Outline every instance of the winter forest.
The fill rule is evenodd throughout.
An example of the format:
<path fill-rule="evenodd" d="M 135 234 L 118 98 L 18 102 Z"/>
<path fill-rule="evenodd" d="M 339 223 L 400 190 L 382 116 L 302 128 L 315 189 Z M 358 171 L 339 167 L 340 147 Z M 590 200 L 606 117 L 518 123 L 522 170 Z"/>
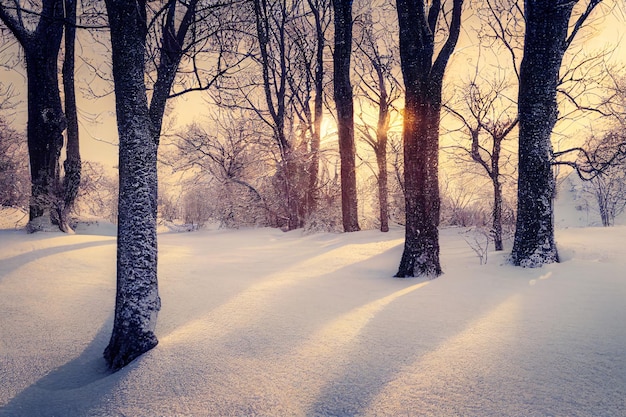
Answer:
<path fill-rule="evenodd" d="M 0 0 L 0 416 L 400 416 L 613 416 L 626 415 L 626 329 L 626 257 L 626 5 L 620 0 L 167 0 L 148 1 Z"/>

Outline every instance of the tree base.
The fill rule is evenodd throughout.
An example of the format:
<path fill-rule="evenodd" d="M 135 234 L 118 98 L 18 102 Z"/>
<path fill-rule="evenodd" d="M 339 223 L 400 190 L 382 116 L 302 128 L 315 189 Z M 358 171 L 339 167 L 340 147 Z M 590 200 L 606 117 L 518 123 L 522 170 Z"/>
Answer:
<path fill-rule="evenodd" d="M 59 225 L 53 225 L 51 214 L 50 216 L 50 211 L 46 210 L 42 216 L 36 217 L 30 220 L 27 225 L 26 229 L 28 233 L 43 232 L 56 232 L 60 231 Z"/>
<path fill-rule="evenodd" d="M 402 258 L 398 272 L 393 276 L 397 278 L 402 278 L 421 277 L 429 279 L 433 279 L 436 278 L 442 274 L 442 270 L 438 258 L 438 253 L 431 257 L 425 256 L 424 254 L 419 256 L 415 254 L 407 254 L 406 248 Z"/>
<path fill-rule="evenodd" d="M 560 262 L 557 250 L 555 249 L 549 251 L 545 251 L 539 250 L 529 255 L 516 255 L 513 252 L 510 259 L 510 263 L 515 266 L 519 266 L 525 268 L 537 268 L 547 264 L 558 263 Z"/>
<path fill-rule="evenodd" d="M 157 346 L 158 340 L 152 331 L 139 336 L 129 335 L 128 334 L 120 335 L 112 335 L 111 339 L 103 354 L 105 360 L 109 369 L 115 372 L 127 365 L 139 356 Z"/>

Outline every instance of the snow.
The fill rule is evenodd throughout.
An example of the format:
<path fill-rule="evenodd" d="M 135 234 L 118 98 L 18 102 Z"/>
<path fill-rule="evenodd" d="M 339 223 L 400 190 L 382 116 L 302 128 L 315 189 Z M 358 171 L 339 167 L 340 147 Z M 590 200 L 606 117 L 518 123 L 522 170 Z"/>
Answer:
<path fill-rule="evenodd" d="M 0 230 L 0 416 L 399 416 L 622 416 L 626 415 L 626 288 L 625 267 L 626 227 L 559 229 L 557 239 L 563 262 L 536 269 L 515 268 L 505 263 L 506 253 L 489 253 L 489 262 L 483 266 L 458 229 L 441 229 L 443 276 L 432 281 L 393 278 L 402 250 L 403 230 L 304 235 L 299 231 L 286 233 L 271 229 L 216 230 L 159 234 L 159 285 L 163 305 L 156 330 L 160 345 L 117 373 L 107 373 L 102 355 L 111 332 L 115 287 L 115 241 L 113 225 L 95 222 L 78 227 L 75 236 L 58 233 L 27 234 L 20 230 Z"/>

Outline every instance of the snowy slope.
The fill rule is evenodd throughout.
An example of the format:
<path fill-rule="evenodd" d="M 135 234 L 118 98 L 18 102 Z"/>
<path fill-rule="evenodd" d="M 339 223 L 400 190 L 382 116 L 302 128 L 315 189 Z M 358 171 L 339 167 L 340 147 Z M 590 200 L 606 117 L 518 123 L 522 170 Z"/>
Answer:
<path fill-rule="evenodd" d="M 402 231 L 310 235 L 266 229 L 160 234 L 160 288 L 163 305 L 157 330 L 159 346 L 116 374 L 106 373 L 101 355 L 110 335 L 115 283 L 115 240 L 106 226 L 103 234 L 64 235 L 57 233 L 27 235 L 22 231 L 0 230 L 0 416 L 134 416 L 354 416 L 626 416 L 626 277 L 626 228 L 574 228 L 558 231 L 557 238 L 564 263 L 533 270 L 506 266 L 503 254 L 491 254 L 487 265 L 482 266 L 456 229 L 442 229 L 442 253 L 445 275 L 433 281 L 391 278 L 401 255 Z"/>

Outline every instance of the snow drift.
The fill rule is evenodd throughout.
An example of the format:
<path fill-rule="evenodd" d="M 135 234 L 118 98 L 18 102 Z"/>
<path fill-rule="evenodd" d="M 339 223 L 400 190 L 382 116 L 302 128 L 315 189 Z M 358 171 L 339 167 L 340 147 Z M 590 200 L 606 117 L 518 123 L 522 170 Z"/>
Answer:
<path fill-rule="evenodd" d="M 626 416 L 626 302 L 625 256 L 626 228 L 577 228 L 558 231 L 557 238 L 564 262 L 539 269 L 521 269 L 506 265 L 505 254 L 490 254 L 489 263 L 482 266 L 457 229 L 441 230 L 443 277 L 430 281 L 392 278 L 402 251 L 402 230 L 310 235 L 266 229 L 160 234 L 159 282 L 163 306 L 156 331 L 161 344 L 116 374 L 107 373 L 101 354 L 110 337 L 115 287 L 115 239 L 109 226 L 100 224 L 69 236 L 57 233 L 27 235 L 22 231 L 0 230 L 0 416 L 374 416 L 546 416 Z"/>

